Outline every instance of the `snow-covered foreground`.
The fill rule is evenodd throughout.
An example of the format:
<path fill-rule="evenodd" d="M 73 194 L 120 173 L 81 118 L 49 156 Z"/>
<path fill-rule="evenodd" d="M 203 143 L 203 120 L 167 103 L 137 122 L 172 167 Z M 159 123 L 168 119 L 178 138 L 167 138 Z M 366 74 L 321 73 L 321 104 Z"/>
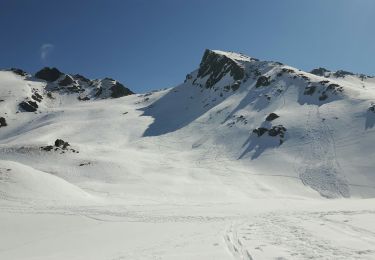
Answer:
<path fill-rule="evenodd" d="M 337 76 L 327 72 L 322 76 L 306 73 L 278 63 L 262 62 L 240 54 L 207 51 L 198 70 L 188 75 L 185 83 L 174 88 L 138 95 L 110 98 L 121 94 L 121 85 L 110 79 L 90 81 L 79 76 L 57 75 L 58 79 L 50 83 L 8 71 L 0 71 L 0 117 L 6 118 L 6 125 L 0 125 L 0 259 L 206 259 L 375 259 L 375 152 L 373 148 L 375 117 L 371 102 L 375 99 L 375 80 L 369 77 L 354 75 Z M 37 103 L 36 112 L 26 112 L 18 105 L 24 101 Z M 54 144 L 56 139 L 62 139 L 71 145 L 64 148 Z"/>
<path fill-rule="evenodd" d="M 217 203 L 196 205 L 180 204 L 142 205 L 114 205 L 66 207 L 52 206 L 45 207 L 18 205 L 11 203 L 2 203 L 0 217 L 1 221 L 0 252 L 1 259 L 219 259 L 375 259 L 375 228 L 374 221 L 375 213 L 374 200 L 315 201 L 307 200 L 251 200 L 245 204 L 235 203 L 221 204 Z"/>

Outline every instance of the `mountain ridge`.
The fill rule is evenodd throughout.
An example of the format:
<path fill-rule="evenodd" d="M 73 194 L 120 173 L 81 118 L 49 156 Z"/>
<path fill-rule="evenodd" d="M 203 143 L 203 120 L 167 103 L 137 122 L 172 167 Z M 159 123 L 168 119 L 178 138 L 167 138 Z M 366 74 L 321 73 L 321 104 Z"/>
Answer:
<path fill-rule="evenodd" d="M 206 50 L 197 69 L 188 74 L 184 82 L 173 88 L 141 94 L 131 94 L 130 89 L 122 98 L 114 98 L 112 89 L 117 83 L 113 79 L 89 80 L 83 76 L 66 74 L 52 68 L 42 69 L 37 78 L 15 68 L 10 72 L 1 72 L 0 117 L 5 120 L 0 129 L 0 140 L 4 148 L 0 153 L 10 160 L 30 163 L 22 154 L 26 151 L 33 151 L 31 157 L 50 156 L 41 147 L 52 147 L 48 152 L 65 154 L 74 161 L 89 154 L 85 149 L 96 143 L 118 146 L 123 143 L 122 149 L 134 142 L 144 143 L 146 151 L 154 153 L 155 146 L 162 147 L 169 143 L 170 150 L 177 150 L 187 154 L 193 162 L 209 168 L 209 162 L 227 166 L 219 161 L 232 162 L 250 173 L 247 178 L 259 178 L 252 175 L 285 179 L 292 178 L 296 190 L 304 189 L 306 193 L 316 192 L 322 196 L 330 198 L 359 196 L 368 197 L 375 196 L 375 178 L 368 169 L 372 169 L 368 158 L 375 154 L 370 144 L 374 134 L 375 116 L 373 109 L 375 97 L 375 82 L 374 78 L 348 74 L 338 77 L 332 73 L 320 77 L 277 62 L 262 61 L 238 53 Z M 57 138 L 72 143 L 72 150 L 81 152 L 73 154 L 69 151 L 54 150 L 51 145 Z M 264 181 L 272 189 L 284 191 L 285 187 L 273 181 Z M 43 171 L 41 166 L 32 161 L 30 166 Z M 55 169 L 65 179 L 70 180 L 61 170 Z M 28 146 L 26 150 L 16 143 Z M 29 110 L 35 113 L 22 113 Z M 121 169 L 126 166 L 119 163 Z"/>

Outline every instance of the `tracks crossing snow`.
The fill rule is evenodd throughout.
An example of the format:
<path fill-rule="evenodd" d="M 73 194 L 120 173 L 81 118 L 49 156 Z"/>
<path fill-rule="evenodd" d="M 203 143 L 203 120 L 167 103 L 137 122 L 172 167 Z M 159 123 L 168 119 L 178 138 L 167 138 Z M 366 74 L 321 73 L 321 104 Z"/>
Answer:
<path fill-rule="evenodd" d="M 331 131 L 324 118 L 322 118 L 318 107 L 313 107 L 309 109 L 306 125 L 306 137 L 309 141 L 310 149 L 301 152 L 301 156 L 302 164 L 297 171 L 303 183 L 318 191 L 323 196 L 331 198 L 336 197 L 349 197 L 350 195 L 348 184 L 346 180 L 340 175 L 340 167 L 336 158 L 336 151 L 335 142 Z M 321 124 L 313 123 L 320 120 Z"/>

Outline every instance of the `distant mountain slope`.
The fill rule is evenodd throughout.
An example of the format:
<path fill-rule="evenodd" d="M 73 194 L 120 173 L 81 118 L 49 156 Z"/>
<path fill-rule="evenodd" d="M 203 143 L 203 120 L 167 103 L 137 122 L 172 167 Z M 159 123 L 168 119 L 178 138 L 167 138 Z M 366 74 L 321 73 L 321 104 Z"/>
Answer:
<path fill-rule="evenodd" d="M 198 68 L 187 75 L 184 83 L 173 88 L 137 95 L 113 79 L 89 80 L 82 76 L 65 74 L 53 68 L 44 68 L 34 76 L 17 69 L 0 72 L 0 155 L 2 160 L 15 161 L 45 173 L 50 172 L 81 189 L 107 193 L 114 198 L 161 200 L 173 201 L 178 200 L 241 200 L 248 197 L 289 196 L 313 197 L 319 195 L 330 198 L 345 197 L 375 197 L 375 165 L 372 160 L 375 156 L 373 144 L 375 137 L 375 79 L 369 76 L 318 69 L 310 73 L 276 62 L 260 60 L 232 52 L 206 50 Z M 54 146 L 55 139 L 69 141 L 69 149 Z"/>
<path fill-rule="evenodd" d="M 37 111 L 39 107 L 44 107 L 48 104 L 56 103 L 54 100 L 86 101 L 91 100 L 111 98 L 116 98 L 128 95 L 135 94 L 119 82 L 115 80 L 108 78 L 97 80 L 90 80 L 79 74 L 73 75 L 65 74 L 54 68 L 45 67 L 33 76 L 19 69 L 11 69 L 7 71 L 0 71 L 3 85 L 1 91 L 2 96 L 11 95 L 14 91 L 14 99 L 10 100 L 11 103 L 15 99 L 19 100 L 18 107 L 14 108 L 14 104 L 12 105 L 14 109 L 18 109 L 21 112 L 33 112 Z M 8 90 L 6 84 L 14 84 L 19 86 Z M 2 102 L 7 102 L 5 97 Z M 5 94 L 6 90 L 9 93 Z"/>

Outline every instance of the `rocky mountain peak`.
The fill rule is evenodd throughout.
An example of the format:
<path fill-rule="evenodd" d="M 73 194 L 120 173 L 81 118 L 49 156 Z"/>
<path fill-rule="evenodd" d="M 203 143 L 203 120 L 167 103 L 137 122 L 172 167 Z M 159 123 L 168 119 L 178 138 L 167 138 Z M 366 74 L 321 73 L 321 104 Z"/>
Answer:
<path fill-rule="evenodd" d="M 209 77 L 206 81 L 205 88 L 211 88 L 225 76 L 225 75 L 230 74 L 234 80 L 242 80 L 245 76 L 245 67 L 241 63 L 241 61 L 250 61 L 251 58 L 237 54 L 226 52 L 208 50 L 208 48 L 204 53 L 203 57 L 200 64 L 197 77 L 202 78 Z"/>
<path fill-rule="evenodd" d="M 64 73 L 60 71 L 56 68 L 45 67 L 39 71 L 35 74 L 35 78 L 47 81 L 46 90 L 50 92 L 57 92 L 67 94 L 74 94 L 78 95 L 78 100 L 83 101 L 94 99 L 113 98 L 117 98 L 129 95 L 134 94 L 134 93 L 122 84 L 114 79 L 108 78 L 93 80 L 91 80 L 79 74 L 72 75 Z"/>
<path fill-rule="evenodd" d="M 41 79 L 46 81 L 48 82 L 52 82 L 58 79 L 63 73 L 58 70 L 58 69 L 54 67 L 53 68 L 47 67 L 45 67 L 39 71 L 35 74 L 35 78 Z"/>

